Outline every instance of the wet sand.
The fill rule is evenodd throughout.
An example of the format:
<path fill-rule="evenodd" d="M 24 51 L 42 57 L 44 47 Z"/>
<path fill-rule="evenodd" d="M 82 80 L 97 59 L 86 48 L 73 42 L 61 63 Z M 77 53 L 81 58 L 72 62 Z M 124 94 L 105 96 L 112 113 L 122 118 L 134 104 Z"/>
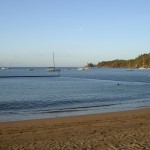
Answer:
<path fill-rule="evenodd" d="M 145 109 L 135 110 L 130 111 L 109 113 L 92 115 L 79 116 L 48 119 L 43 119 L 23 121 L 9 122 L 3 123 L 5 122 L 0 122 L 0 150 L 8 150 L 6 149 L 21 150 L 25 149 L 34 150 L 48 150 L 46 149 L 55 150 L 91 150 L 143 150 L 150 150 L 150 107 Z"/>

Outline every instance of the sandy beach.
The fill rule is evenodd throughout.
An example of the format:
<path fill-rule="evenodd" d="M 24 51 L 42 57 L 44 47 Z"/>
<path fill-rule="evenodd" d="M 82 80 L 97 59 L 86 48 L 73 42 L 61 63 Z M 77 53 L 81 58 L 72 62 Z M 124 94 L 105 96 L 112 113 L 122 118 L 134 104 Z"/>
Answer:
<path fill-rule="evenodd" d="M 43 119 L 22 121 L 10 122 L 0 122 L 0 149 L 3 150 L 11 149 L 14 150 L 22 150 L 26 149 L 33 150 L 48 150 L 46 149 L 55 150 L 90 150 L 143 150 L 150 150 L 150 107 L 145 109 L 135 110 L 130 111 L 107 113 L 103 114 L 89 115 L 82 116 L 68 117 L 48 119 Z"/>

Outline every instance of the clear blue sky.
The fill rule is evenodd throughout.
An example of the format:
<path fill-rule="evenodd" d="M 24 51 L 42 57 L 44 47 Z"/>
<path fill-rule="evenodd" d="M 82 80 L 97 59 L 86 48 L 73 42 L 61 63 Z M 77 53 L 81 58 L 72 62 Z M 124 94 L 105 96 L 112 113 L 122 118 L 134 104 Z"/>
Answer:
<path fill-rule="evenodd" d="M 52 53 L 55 53 L 56 66 L 83 66 L 87 63 L 91 62 L 97 64 L 99 61 L 117 59 L 129 59 L 134 58 L 141 54 L 150 52 L 150 0 L 23 0 L 0 0 L 0 66 L 4 65 L 11 66 L 52 66 Z"/>

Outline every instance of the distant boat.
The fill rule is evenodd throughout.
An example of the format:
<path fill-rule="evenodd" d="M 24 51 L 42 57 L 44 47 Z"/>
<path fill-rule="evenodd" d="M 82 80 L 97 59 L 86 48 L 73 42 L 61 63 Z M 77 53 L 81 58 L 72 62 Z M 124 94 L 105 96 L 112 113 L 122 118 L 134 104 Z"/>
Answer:
<path fill-rule="evenodd" d="M 88 67 L 82 67 L 78 68 L 78 70 L 87 70 L 91 68 Z"/>
<path fill-rule="evenodd" d="M 138 69 L 145 69 L 147 68 L 141 67 Z"/>
<path fill-rule="evenodd" d="M 146 66 L 145 65 L 144 56 L 143 59 L 142 67 L 138 68 L 141 69 L 148 69 L 144 67 Z"/>
<path fill-rule="evenodd" d="M 81 67 L 76 70 L 83 70 L 83 67 Z"/>
<path fill-rule="evenodd" d="M 129 61 L 129 68 L 125 70 L 128 71 L 132 71 L 135 70 L 131 68 L 131 65 Z"/>
<path fill-rule="evenodd" d="M 31 68 L 28 68 L 29 71 L 33 71 L 35 69 Z"/>
<path fill-rule="evenodd" d="M 10 67 L 4 67 L 0 68 L 3 70 L 12 69 Z"/>
<path fill-rule="evenodd" d="M 52 67 L 48 67 L 48 71 L 51 72 L 57 72 L 61 70 L 58 68 Z"/>
<path fill-rule="evenodd" d="M 60 70 L 60 69 L 55 67 L 55 66 L 54 53 L 53 54 L 53 61 L 54 67 L 48 67 L 48 71 L 51 72 L 59 72 Z"/>
<path fill-rule="evenodd" d="M 126 71 L 134 71 L 134 69 L 128 68 L 130 69 L 126 69 Z"/>

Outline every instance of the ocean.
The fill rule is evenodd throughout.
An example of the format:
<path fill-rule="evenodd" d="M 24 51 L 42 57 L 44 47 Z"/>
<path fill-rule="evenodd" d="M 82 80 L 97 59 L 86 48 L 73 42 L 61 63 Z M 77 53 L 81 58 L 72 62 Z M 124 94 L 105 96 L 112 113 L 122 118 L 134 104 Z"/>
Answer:
<path fill-rule="evenodd" d="M 31 72 L 29 69 L 24 67 L 25 68 L 16 68 L 8 69 L 4 70 L 0 69 L 0 122 L 35 119 L 44 118 L 54 118 L 58 117 L 91 114 L 120 111 L 136 109 L 150 107 L 150 70 L 142 69 L 134 69 L 134 71 L 128 71 L 124 68 L 98 68 L 86 70 L 79 70 L 76 68 L 59 68 L 62 70 L 58 73 L 54 72 L 48 72 L 46 68 L 35 67 Z"/>

